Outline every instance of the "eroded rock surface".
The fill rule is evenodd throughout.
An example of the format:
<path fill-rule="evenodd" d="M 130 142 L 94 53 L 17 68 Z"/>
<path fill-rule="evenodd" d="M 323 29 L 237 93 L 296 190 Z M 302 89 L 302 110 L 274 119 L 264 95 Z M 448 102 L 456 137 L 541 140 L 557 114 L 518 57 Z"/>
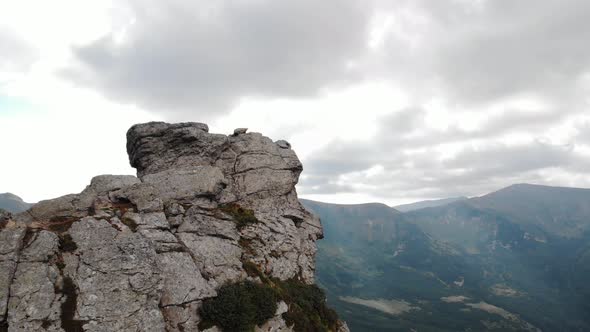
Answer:
<path fill-rule="evenodd" d="M 198 331 L 198 309 L 203 300 L 216 296 L 216 290 L 224 283 L 254 278 L 244 271 L 243 263 L 255 263 L 266 275 L 284 280 L 296 279 L 309 284 L 313 283 L 315 243 L 323 235 L 319 219 L 305 210 L 298 200 L 295 187 L 303 167 L 288 142 L 274 142 L 263 135 L 242 130 L 233 135 L 209 134 L 207 125 L 198 123 L 148 123 L 132 126 L 127 135 L 127 148 L 131 165 L 137 169 L 138 176 L 97 175 L 82 193 L 40 202 L 27 211 L 14 216 L 0 211 L 0 331 Z M 258 330 L 291 330 L 278 314 Z"/>

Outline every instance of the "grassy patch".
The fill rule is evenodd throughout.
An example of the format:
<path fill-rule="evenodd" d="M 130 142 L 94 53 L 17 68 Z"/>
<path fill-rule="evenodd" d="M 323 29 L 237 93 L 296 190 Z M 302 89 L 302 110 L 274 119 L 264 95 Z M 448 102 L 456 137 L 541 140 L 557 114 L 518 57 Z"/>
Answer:
<path fill-rule="evenodd" d="M 233 218 L 236 223 L 238 230 L 240 230 L 245 227 L 252 224 L 261 222 L 256 218 L 253 210 L 247 209 L 242 207 L 236 203 L 229 203 L 219 206 L 219 210 L 229 215 Z"/>

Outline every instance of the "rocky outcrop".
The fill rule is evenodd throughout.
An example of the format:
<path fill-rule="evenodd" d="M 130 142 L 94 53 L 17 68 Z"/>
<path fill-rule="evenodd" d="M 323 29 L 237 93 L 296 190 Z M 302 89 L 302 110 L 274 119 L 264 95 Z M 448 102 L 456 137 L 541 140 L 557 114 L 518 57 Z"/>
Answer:
<path fill-rule="evenodd" d="M 253 264 L 267 276 L 282 280 L 295 279 L 308 284 L 313 283 L 316 240 L 323 236 L 320 221 L 299 203 L 295 189 L 302 166 L 295 153 L 285 141 L 274 142 L 260 134 L 238 130 L 232 135 L 211 134 L 204 123 L 147 123 L 133 126 L 127 133 L 127 148 L 131 165 L 137 169 L 138 177 L 105 175 L 95 177 L 83 192 L 38 203 L 27 211 L 16 215 L 0 214 L 0 331 L 198 331 L 199 308 L 203 300 L 216 296 L 217 289 L 223 284 L 243 280 L 258 280 L 244 269 L 244 263 Z M 290 330 L 281 315 L 285 310 L 283 302 L 276 317 L 260 328 L 265 331 Z"/>

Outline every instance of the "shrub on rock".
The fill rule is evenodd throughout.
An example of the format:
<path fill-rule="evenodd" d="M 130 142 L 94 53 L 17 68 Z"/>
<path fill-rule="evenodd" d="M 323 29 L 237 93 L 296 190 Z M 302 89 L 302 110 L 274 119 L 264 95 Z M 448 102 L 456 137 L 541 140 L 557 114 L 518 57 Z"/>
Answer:
<path fill-rule="evenodd" d="M 220 327 L 225 331 L 242 331 L 246 332 L 253 331 L 256 325 L 261 325 L 269 319 L 273 317 L 277 309 L 277 303 L 278 299 L 273 289 L 265 285 L 255 283 L 248 281 L 225 285 L 220 288 L 217 297 L 206 300 L 200 310 L 202 321 L 200 325 L 200 329 L 204 329 L 215 324 Z"/>

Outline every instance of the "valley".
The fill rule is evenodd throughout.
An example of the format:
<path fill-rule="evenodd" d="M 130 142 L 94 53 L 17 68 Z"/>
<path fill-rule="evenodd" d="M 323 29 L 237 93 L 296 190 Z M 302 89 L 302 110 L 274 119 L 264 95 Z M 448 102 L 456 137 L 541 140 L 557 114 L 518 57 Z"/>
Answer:
<path fill-rule="evenodd" d="M 302 200 L 305 206 L 320 216 L 325 230 L 325 239 L 318 242 L 317 282 L 327 290 L 328 300 L 354 331 L 485 331 L 584 331 L 590 328 L 590 288 L 587 284 L 590 274 L 590 190 L 584 189 L 548 187 L 522 184 L 509 187 L 481 197 L 452 201 L 447 204 L 401 212 L 382 204 L 340 205 Z"/>

